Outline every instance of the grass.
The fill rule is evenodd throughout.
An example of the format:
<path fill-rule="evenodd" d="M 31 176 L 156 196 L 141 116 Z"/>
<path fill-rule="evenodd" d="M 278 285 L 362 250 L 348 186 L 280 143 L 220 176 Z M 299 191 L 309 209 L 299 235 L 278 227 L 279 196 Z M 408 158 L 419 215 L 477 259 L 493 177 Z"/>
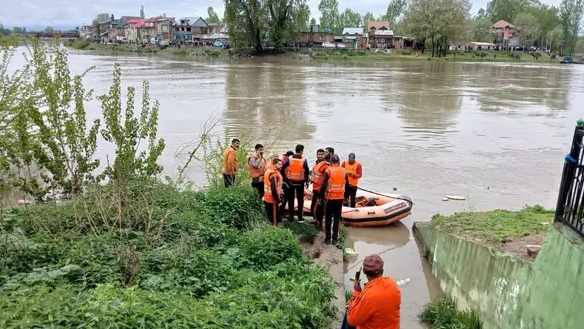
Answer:
<path fill-rule="evenodd" d="M 450 233 L 460 235 L 476 238 L 486 242 L 495 243 L 504 242 L 506 239 L 544 233 L 549 229 L 549 226 L 541 223 L 548 223 L 553 219 L 554 211 L 546 209 L 541 206 L 537 205 L 535 206 L 527 206 L 520 211 L 496 210 L 484 212 L 466 212 L 456 213 L 450 216 L 444 216 L 439 214 L 433 215 L 431 223 L 433 226 Z"/>
<path fill-rule="evenodd" d="M 427 325 L 429 329 L 481 329 L 482 325 L 477 310 L 471 310 L 459 311 L 457 308 L 457 304 L 455 299 L 449 296 L 445 296 L 445 297 L 433 303 L 426 305 L 425 309 L 418 315 L 420 322 Z"/>

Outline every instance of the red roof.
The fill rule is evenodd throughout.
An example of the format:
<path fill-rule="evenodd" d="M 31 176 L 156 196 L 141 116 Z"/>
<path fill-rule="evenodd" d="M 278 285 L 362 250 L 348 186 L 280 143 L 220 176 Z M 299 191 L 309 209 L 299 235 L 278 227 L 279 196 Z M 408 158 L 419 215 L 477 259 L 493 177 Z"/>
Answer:
<path fill-rule="evenodd" d="M 504 20 L 500 20 L 498 21 L 492 25 L 492 28 L 497 29 L 502 29 L 507 27 L 511 28 L 515 28 L 516 27 L 512 24 Z"/>

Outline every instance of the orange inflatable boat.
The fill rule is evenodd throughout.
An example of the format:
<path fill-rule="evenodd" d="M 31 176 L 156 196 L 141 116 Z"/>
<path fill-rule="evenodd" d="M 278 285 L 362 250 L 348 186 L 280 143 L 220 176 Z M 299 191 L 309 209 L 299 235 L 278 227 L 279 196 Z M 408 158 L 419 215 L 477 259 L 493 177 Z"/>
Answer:
<path fill-rule="evenodd" d="M 357 193 L 355 208 L 343 206 L 341 218 L 346 226 L 361 227 L 369 227 L 384 226 L 398 221 L 410 215 L 411 213 L 413 202 L 408 196 L 394 194 L 369 192 L 359 189 Z M 306 215 L 312 216 L 311 210 L 312 192 L 306 188 L 303 210 Z"/>

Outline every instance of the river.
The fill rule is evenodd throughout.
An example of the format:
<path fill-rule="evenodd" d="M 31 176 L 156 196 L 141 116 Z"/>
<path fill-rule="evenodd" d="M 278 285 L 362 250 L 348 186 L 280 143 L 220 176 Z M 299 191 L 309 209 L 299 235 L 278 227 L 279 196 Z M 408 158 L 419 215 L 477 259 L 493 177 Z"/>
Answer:
<path fill-rule="evenodd" d="M 92 55 L 86 52 L 70 51 L 70 65 L 75 73 L 93 65 L 97 68 L 86 77 L 86 85 L 101 94 L 108 89 L 114 60 L 122 65 L 123 82 L 139 87 L 143 79 L 149 79 L 151 96 L 159 100 L 161 106 L 159 132 L 168 145 L 161 160 L 170 176 L 183 160 L 175 155 L 178 148 L 196 139 L 205 121 L 215 112 L 223 115 L 218 134 L 233 137 L 248 136 L 273 124 L 280 128 L 267 134 L 266 143 L 277 137 L 278 143 L 271 151 L 281 152 L 292 148 L 298 143 L 304 144 L 307 155 L 312 162 L 316 148 L 332 146 L 343 159 L 353 151 L 365 170 L 359 185 L 370 190 L 399 193 L 412 197 L 415 203 L 412 214 L 398 224 L 383 228 L 350 230 L 350 243 L 358 254 L 349 260 L 346 284 L 351 287 L 349 279 L 359 267 L 363 257 L 370 253 L 381 253 L 386 263 L 386 274 L 398 280 L 410 279 L 402 288 L 402 328 L 419 328 L 416 317 L 422 306 L 440 293 L 411 233 L 413 221 L 428 221 L 435 213 L 450 214 L 457 211 L 477 211 L 498 208 L 521 209 L 525 204 L 555 207 L 564 155 L 568 152 L 575 123 L 582 114 L 580 104 L 584 104 L 584 66 L 550 64 L 532 65 L 504 63 L 462 63 L 419 61 L 393 61 L 363 64 L 302 62 L 297 60 L 202 62 L 172 60 L 153 57 Z M 200 168 L 194 168 L 187 173 L 197 183 L 204 184 L 204 176 Z M 464 195 L 465 201 L 441 201 L 445 195 Z M 87 115 L 91 117 L 99 114 L 99 104 L 91 103 Z M 113 150 L 102 146 L 97 150 L 102 158 Z"/>

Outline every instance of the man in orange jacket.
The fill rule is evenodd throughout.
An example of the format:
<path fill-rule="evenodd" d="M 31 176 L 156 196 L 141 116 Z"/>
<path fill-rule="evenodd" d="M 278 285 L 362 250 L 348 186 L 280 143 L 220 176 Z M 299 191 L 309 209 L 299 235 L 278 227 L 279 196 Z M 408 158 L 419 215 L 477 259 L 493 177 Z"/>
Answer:
<path fill-rule="evenodd" d="M 332 243 L 336 245 L 338 243 L 339 225 L 341 217 L 346 181 L 346 172 L 344 168 L 340 167 L 340 158 L 335 153 L 330 158 L 332 165 L 325 170 L 324 178 L 320 192 L 320 200 L 325 202 L 325 242 L 327 245 Z"/>
<path fill-rule="evenodd" d="M 257 190 L 261 199 L 264 193 L 264 183 L 263 178 L 267 165 L 266 159 L 263 158 L 264 148 L 262 144 L 256 144 L 255 149 L 255 154 L 248 157 L 248 166 L 251 180 L 252 178 L 251 186 Z"/>
<path fill-rule="evenodd" d="M 308 161 L 303 157 L 304 145 L 298 144 L 295 148 L 295 154 L 287 158 L 282 165 L 282 172 L 284 173 L 285 181 L 289 186 L 286 197 L 288 202 L 289 219 L 290 223 L 294 221 L 294 197 L 296 196 L 298 207 L 298 223 L 303 223 L 304 189 L 309 186 L 309 181 L 310 169 L 308 165 Z"/>
<path fill-rule="evenodd" d="M 324 179 L 324 175 L 326 170 L 330 165 L 325 159 L 325 151 L 322 149 L 317 149 L 317 160 L 312 170 L 312 177 L 311 175 L 313 198 L 312 196 L 311 211 L 315 220 L 316 227 L 320 229 L 322 225 L 324 214 L 324 205 L 320 201 L 320 190 Z"/>
<path fill-rule="evenodd" d="M 360 280 L 355 280 L 353 293 L 351 299 L 347 305 L 347 314 L 346 319 L 349 326 L 353 326 L 359 329 L 400 329 L 400 315 L 401 293 L 397 284 L 393 279 L 383 276 L 384 269 L 384 263 L 379 255 L 374 254 L 366 257 L 363 262 L 363 272 L 367 277 L 368 281 L 362 289 L 361 287 Z"/>
<path fill-rule="evenodd" d="M 274 157 L 271 162 L 271 165 L 267 167 L 263 177 L 264 190 L 263 197 L 265 207 L 269 222 L 275 225 L 280 221 L 281 213 L 279 205 L 282 201 L 282 186 L 283 178 L 280 172 L 282 165 L 282 161 L 278 157 Z"/>
<path fill-rule="evenodd" d="M 237 153 L 238 148 L 239 150 L 240 144 L 240 140 L 235 138 L 232 141 L 230 146 L 224 152 L 223 157 L 223 161 L 222 172 L 224 180 L 225 187 L 230 187 L 234 186 L 235 180 L 235 175 L 238 168 Z"/>
<path fill-rule="evenodd" d="M 355 153 L 350 153 L 348 157 L 348 161 L 343 161 L 341 167 L 345 168 L 347 172 L 347 182 L 344 199 L 348 201 L 348 206 L 354 208 L 356 203 L 356 195 L 358 187 L 358 182 L 362 175 L 362 165 L 354 159 L 356 158 Z"/>

